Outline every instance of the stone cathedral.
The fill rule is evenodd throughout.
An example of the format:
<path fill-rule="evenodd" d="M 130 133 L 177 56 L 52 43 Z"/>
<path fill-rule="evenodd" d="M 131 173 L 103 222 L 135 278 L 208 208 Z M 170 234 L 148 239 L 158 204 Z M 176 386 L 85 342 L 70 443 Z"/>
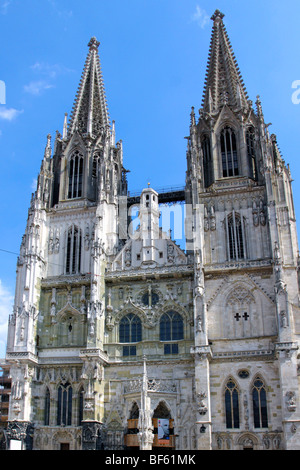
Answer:
<path fill-rule="evenodd" d="M 116 142 L 115 122 L 110 123 L 99 54 L 99 43 L 94 36 L 88 44 L 88 53 L 71 115 L 65 118 L 62 133 L 57 132 L 54 141 L 48 136 L 35 191 L 32 197 L 18 261 L 14 310 L 9 319 L 6 360 L 10 367 L 12 386 L 7 434 L 10 447 L 38 450 L 211 450 L 300 450 L 300 414 L 298 364 L 300 335 L 299 256 L 290 172 L 278 148 L 276 135 L 269 132 L 259 95 L 254 103 L 249 99 L 224 25 L 222 13 L 217 9 L 212 17 L 213 26 L 202 103 L 198 114 L 192 106 L 188 127 L 185 185 L 181 191 L 158 192 L 149 185 L 137 196 L 129 195 L 122 140 Z M 186 242 L 184 249 L 161 227 L 160 215 L 163 204 L 170 207 L 178 203 L 185 205 Z M 133 206 L 138 207 L 139 223 L 133 226 L 131 212 Z"/>

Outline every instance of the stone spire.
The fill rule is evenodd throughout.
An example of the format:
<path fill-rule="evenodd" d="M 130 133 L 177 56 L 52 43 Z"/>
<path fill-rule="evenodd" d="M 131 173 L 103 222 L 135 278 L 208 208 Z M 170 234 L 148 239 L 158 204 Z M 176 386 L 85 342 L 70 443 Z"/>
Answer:
<path fill-rule="evenodd" d="M 89 50 L 82 75 L 72 112 L 68 131 L 68 135 L 72 135 L 76 129 L 83 134 L 88 134 L 93 136 L 97 136 L 102 128 L 110 125 L 107 105 L 106 101 L 105 92 L 102 76 L 100 60 L 98 52 L 98 48 L 100 44 L 94 36 L 88 44 Z"/>
<path fill-rule="evenodd" d="M 214 22 L 212 32 L 208 62 L 205 82 L 203 99 L 202 103 L 204 111 L 211 113 L 218 112 L 218 110 L 226 104 L 235 108 L 248 107 L 248 97 L 227 33 L 223 21 L 224 14 L 217 10 L 211 18 Z"/>
<path fill-rule="evenodd" d="M 143 360 L 143 374 L 141 396 L 141 409 L 140 407 L 138 426 L 139 432 L 138 436 L 140 448 L 140 450 L 152 450 L 152 445 L 154 437 L 153 432 L 152 418 L 151 407 L 151 400 L 148 394 L 148 379 L 146 365 L 146 358 L 144 355 Z"/>

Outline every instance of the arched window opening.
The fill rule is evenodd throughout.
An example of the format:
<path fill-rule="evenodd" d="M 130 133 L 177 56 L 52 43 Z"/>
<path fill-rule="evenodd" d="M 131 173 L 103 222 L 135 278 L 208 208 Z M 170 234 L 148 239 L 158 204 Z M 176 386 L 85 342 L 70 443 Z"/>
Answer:
<path fill-rule="evenodd" d="M 84 396 L 84 390 L 82 386 L 79 392 L 78 412 L 78 425 L 81 426 L 82 424 L 83 418 L 83 414 Z"/>
<path fill-rule="evenodd" d="M 142 341 L 142 324 L 140 318 L 136 315 L 130 313 L 122 318 L 120 322 L 119 329 L 119 339 L 120 343 L 134 343 Z M 136 355 L 136 345 L 128 345 L 123 347 L 123 356 L 132 356 Z"/>
<path fill-rule="evenodd" d="M 226 217 L 227 246 L 228 252 L 228 259 L 231 260 L 246 259 L 245 231 L 244 220 L 239 216 L 241 215 L 233 213 Z"/>
<path fill-rule="evenodd" d="M 210 140 L 208 136 L 205 136 L 202 142 L 203 162 L 204 177 L 204 181 L 205 187 L 207 187 L 211 185 L 213 181 L 212 161 L 211 154 L 211 149 Z"/>
<path fill-rule="evenodd" d="M 57 425 L 63 425 L 70 426 L 72 423 L 72 389 L 71 384 L 67 383 L 65 384 L 61 384 L 58 388 L 58 393 L 57 416 Z"/>
<path fill-rule="evenodd" d="M 129 419 L 138 419 L 139 417 L 139 408 L 136 402 L 134 402 L 130 411 Z"/>
<path fill-rule="evenodd" d="M 67 241 L 66 264 L 66 274 L 76 274 L 80 272 L 81 266 L 81 241 L 82 243 L 81 236 L 81 231 L 77 226 L 73 226 L 68 230 L 67 237 Z"/>
<path fill-rule="evenodd" d="M 83 170 L 83 156 L 77 149 L 73 154 L 70 160 L 69 165 L 69 178 L 68 197 L 69 199 L 82 197 Z"/>
<path fill-rule="evenodd" d="M 239 392 L 236 383 L 230 378 L 227 383 L 225 389 L 225 406 L 226 424 L 226 428 L 230 429 L 235 428 L 239 428 Z"/>
<path fill-rule="evenodd" d="M 229 127 L 225 127 L 222 131 L 220 140 L 221 144 L 222 168 L 223 173 L 223 177 L 227 177 L 236 176 L 239 174 L 238 165 L 236 138 L 234 131 Z"/>
<path fill-rule="evenodd" d="M 252 127 L 247 130 L 246 135 L 247 150 L 249 169 L 249 173 L 250 177 L 256 180 L 257 178 L 256 160 L 255 145 L 255 135 L 253 127 Z"/>
<path fill-rule="evenodd" d="M 127 343 L 138 342 L 142 340 L 142 329 L 140 317 L 131 313 L 122 318 L 120 322 L 119 337 L 121 343 Z"/>
<path fill-rule="evenodd" d="M 263 380 L 259 377 L 257 377 L 254 382 L 252 392 L 253 407 L 254 427 L 257 428 L 263 428 L 268 427 L 267 402 L 266 389 Z"/>
<path fill-rule="evenodd" d="M 160 323 L 160 341 L 175 341 L 184 339 L 183 321 L 182 316 L 176 312 L 170 311 L 161 316 Z"/>
<path fill-rule="evenodd" d="M 44 417 L 44 424 L 45 426 L 49 426 L 50 422 L 50 391 L 48 387 L 47 387 L 45 396 L 45 400 Z"/>

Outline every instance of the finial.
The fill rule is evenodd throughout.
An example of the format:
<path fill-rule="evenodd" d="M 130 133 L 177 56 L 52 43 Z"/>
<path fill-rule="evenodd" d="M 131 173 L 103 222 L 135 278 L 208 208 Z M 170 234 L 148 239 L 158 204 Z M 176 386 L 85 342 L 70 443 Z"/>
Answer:
<path fill-rule="evenodd" d="M 148 187 L 150 187 L 150 182 L 148 182 Z"/>
<path fill-rule="evenodd" d="M 88 47 L 91 49 L 98 49 L 98 48 L 100 44 L 99 40 L 98 42 L 96 38 L 97 37 L 92 37 L 89 43 L 88 42 Z"/>
<path fill-rule="evenodd" d="M 213 15 L 212 14 L 211 20 L 215 21 L 215 20 L 219 18 L 221 20 L 223 19 L 225 15 L 217 9 Z"/>
<path fill-rule="evenodd" d="M 67 136 L 67 119 L 68 115 L 69 114 L 65 113 L 64 121 L 63 130 L 63 138 L 64 140 Z"/>

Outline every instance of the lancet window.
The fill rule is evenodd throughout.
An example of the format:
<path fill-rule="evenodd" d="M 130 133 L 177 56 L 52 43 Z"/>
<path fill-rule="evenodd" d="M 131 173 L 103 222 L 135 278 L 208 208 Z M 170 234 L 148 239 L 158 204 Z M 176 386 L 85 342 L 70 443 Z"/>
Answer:
<path fill-rule="evenodd" d="M 203 162 L 204 177 L 204 181 L 205 187 L 209 187 L 213 180 L 212 169 L 212 164 L 211 149 L 210 140 L 208 136 L 205 136 L 202 142 Z"/>
<path fill-rule="evenodd" d="M 67 240 L 66 263 L 66 274 L 75 274 L 80 273 L 81 263 L 81 245 L 82 241 L 81 230 L 77 226 L 73 225 L 74 226 L 70 227 L 67 233 Z"/>
<path fill-rule="evenodd" d="M 251 178 L 256 179 L 257 177 L 256 163 L 255 144 L 255 137 L 254 128 L 252 127 L 247 130 L 246 135 L 247 151 L 249 167 L 249 174 Z"/>
<path fill-rule="evenodd" d="M 268 427 L 267 401 L 266 388 L 263 380 L 258 376 L 253 383 L 252 394 L 253 407 L 254 427 L 259 428 Z"/>
<path fill-rule="evenodd" d="M 68 197 L 69 199 L 74 198 L 78 198 L 82 197 L 83 173 L 83 156 L 77 149 L 72 155 L 69 162 L 69 176 Z"/>
<path fill-rule="evenodd" d="M 246 258 L 246 249 L 245 230 L 245 226 L 243 218 L 237 213 L 233 212 L 227 216 L 225 220 L 226 226 L 227 245 L 228 259 L 231 260 L 235 260 L 242 259 Z"/>
<path fill-rule="evenodd" d="M 140 318 L 136 315 L 129 313 L 121 319 L 119 327 L 119 339 L 120 343 L 134 343 L 142 341 L 142 324 Z M 136 355 L 136 345 L 129 345 L 127 346 L 123 346 L 123 356 Z"/>
<path fill-rule="evenodd" d="M 239 412 L 239 392 L 238 388 L 236 384 L 232 378 L 230 378 L 227 383 L 225 389 L 225 408 L 226 424 L 226 428 L 230 429 L 235 428 L 239 428 L 240 423 Z"/>
<path fill-rule="evenodd" d="M 221 146 L 222 166 L 222 171 L 223 177 L 227 177 L 236 176 L 239 174 L 238 163 L 237 148 L 236 137 L 234 131 L 230 127 L 226 127 L 221 131 L 220 142 Z"/>
<path fill-rule="evenodd" d="M 58 387 L 58 391 L 57 414 L 57 425 L 65 425 L 70 426 L 72 423 L 72 397 L 73 391 L 71 385 L 68 383 L 62 384 Z"/>
<path fill-rule="evenodd" d="M 48 387 L 47 387 L 45 396 L 44 413 L 44 424 L 45 426 L 49 426 L 50 422 L 50 391 Z"/>
<path fill-rule="evenodd" d="M 181 315 L 173 311 L 169 311 L 161 316 L 160 323 L 160 341 L 175 341 L 180 340 L 184 338 L 183 324 L 183 320 Z"/>

